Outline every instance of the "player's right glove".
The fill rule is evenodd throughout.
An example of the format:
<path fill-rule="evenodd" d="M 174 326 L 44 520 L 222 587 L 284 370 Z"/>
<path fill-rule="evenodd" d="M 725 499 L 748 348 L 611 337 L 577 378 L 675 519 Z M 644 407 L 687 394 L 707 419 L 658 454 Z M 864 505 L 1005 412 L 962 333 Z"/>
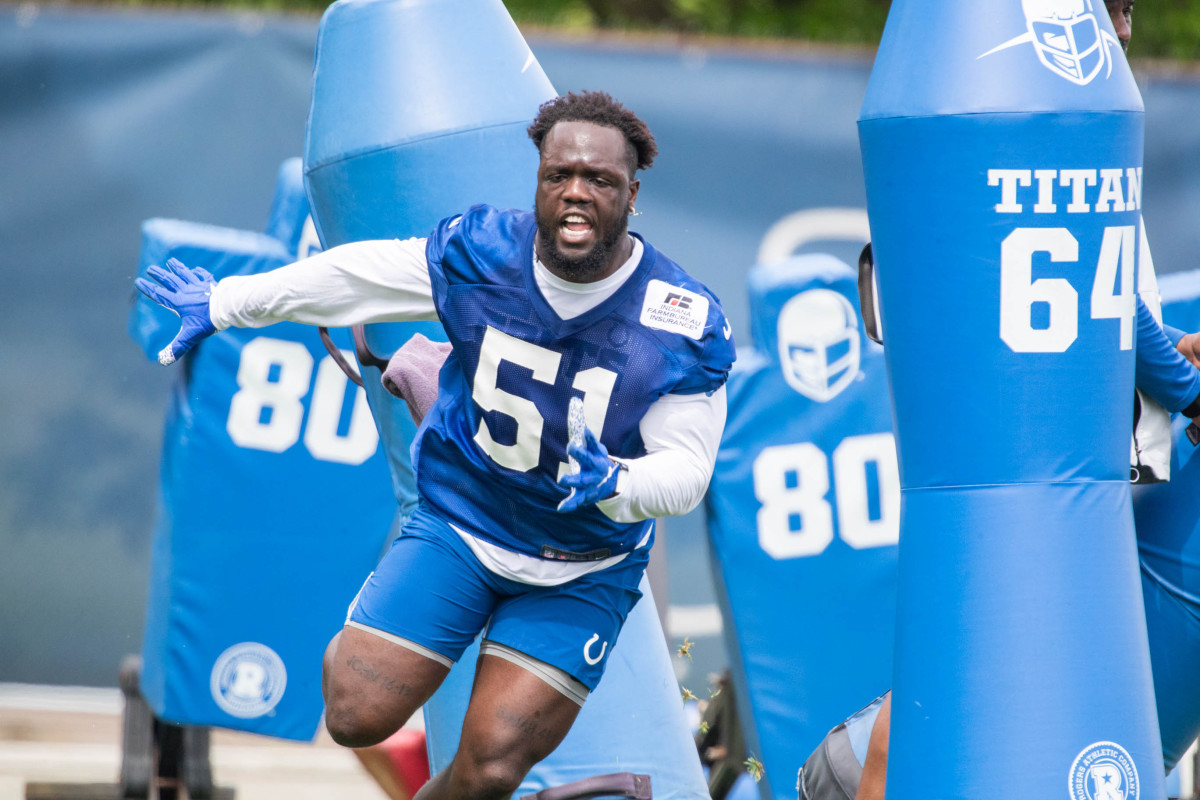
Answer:
<path fill-rule="evenodd" d="M 558 479 L 558 483 L 572 491 L 558 506 L 558 512 L 570 512 L 612 496 L 616 492 L 620 465 L 609 457 L 607 449 L 586 425 L 584 419 L 583 402 L 577 398 L 571 398 L 568 415 L 568 430 L 569 438 L 567 451 L 572 471 Z"/>
<path fill-rule="evenodd" d="M 212 274 L 202 268 L 190 269 L 176 259 L 172 258 L 167 261 L 168 270 L 155 266 L 148 267 L 147 274 L 158 282 L 152 282 L 144 278 L 137 278 L 134 283 L 142 294 L 178 315 L 181 319 L 181 329 L 169 345 L 158 353 L 158 360 L 164 367 L 171 364 L 200 341 L 216 332 L 209 313 L 210 298 L 215 284 Z"/>

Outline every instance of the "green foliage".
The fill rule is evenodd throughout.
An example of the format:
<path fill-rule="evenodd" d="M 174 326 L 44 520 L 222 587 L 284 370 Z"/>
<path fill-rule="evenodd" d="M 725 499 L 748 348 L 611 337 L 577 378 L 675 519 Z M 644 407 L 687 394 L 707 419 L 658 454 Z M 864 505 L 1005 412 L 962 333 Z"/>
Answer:
<path fill-rule="evenodd" d="M 792 38 L 844 42 L 877 42 L 882 31 L 888 8 L 888 0 L 673 0 L 673 22 L 681 29 L 701 33 L 755 37 Z"/>
<path fill-rule="evenodd" d="M 1147 57 L 1186 60 L 1200 60 L 1200 3 L 1195 0 L 1154 0 L 1150 2 L 1142 1 L 1135 6 L 1133 18 L 1133 35 L 1130 50 L 1130 58 Z"/>
<path fill-rule="evenodd" d="M 787 37 L 851 42 L 877 42 L 887 13 L 888 0 L 506 0 L 506 6 L 518 23 L 560 27 L 576 30 L 604 29 L 677 31 L 704 34 L 783 38 Z"/>
<path fill-rule="evenodd" d="M 510 13 L 519 24 L 526 23 L 542 26 L 565 28 L 571 30 L 591 30 L 598 27 L 596 16 L 585 0 L 507 0 L 505 4 Z"/>
<path fill-rule="evenodd" d="M 577 33 L 603 30 L 683 33 L 754 38 L 793 39 L 874 46 L 879 41 L 891 0 L 504 0 L 506 6 L 519 25 L 561 29 Z M 1200 0 L 1139 0 L 1134 13 L 1134 34 L 1130 54 L 1133 59 L 1150 58 L 1200 61 Z M 181 5 L 322 13 L 330 0 L 107 0 L 115 5 Z"/>
<path fill-rule="evenodd" d="M 576 30 L 652 30 L 759 38 L 787 38 L 873 46 L 879 42 L 891 0 L 505 0 L 517 23 L 564 27 Z M 1134 14 L 1134 34 L 1130 57 L 1200 60 L 1200 0 L 1140 0 Z"/>

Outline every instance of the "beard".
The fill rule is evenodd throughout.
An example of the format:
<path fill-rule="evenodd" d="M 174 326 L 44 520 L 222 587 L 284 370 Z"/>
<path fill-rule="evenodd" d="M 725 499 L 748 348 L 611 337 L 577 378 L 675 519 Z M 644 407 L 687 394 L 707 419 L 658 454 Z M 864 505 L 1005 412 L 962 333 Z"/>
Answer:
<path fill-rule="evenodd" d="M 535 205 L 535 220 L 537 227 L 538 255 L 543 264 L 553 272 L 568 281 L 578 283 L 590 282 L 604 272 L 619 244 L 627 233 L 628 211 L 623 214 L 618 225 L 613 226 L 603 238 L 598 240 L 589 251 L 578 257 L 571 257 L 558 250 L 556 236 L 557 226 L 543 219 L 537 210 Z"/>

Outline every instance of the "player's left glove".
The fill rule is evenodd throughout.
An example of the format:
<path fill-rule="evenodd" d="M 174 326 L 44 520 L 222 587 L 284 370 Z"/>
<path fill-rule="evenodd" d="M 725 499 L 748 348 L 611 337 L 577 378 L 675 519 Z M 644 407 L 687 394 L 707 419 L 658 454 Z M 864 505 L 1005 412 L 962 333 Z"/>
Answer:
<path fill-rule="evenodd" d="M 612 496 L 616 491 L 620 465 L 611 459 L 605 447 L 586 426 L 584 422 L 582 401 L 573 397 L 568 414 L 568 425 L 569 439 L 567 451 L 573 471 L 562 476 L 557 483 L 571 489 L 570 494 L 558 506 L 558 512 L 570 512 Z"/>
<path fill-rule="evenodd" d="M 179 333 L 158 355 L 159 362 L 165 366 L 169 365 L 203 339 L 217 331 L 211 321 L 209 310 L 210 299 L 215 282 L 212 275 L 203 268 L 190 269 L 173 257 L 167 261 L 168 271 L 156 266 L 148 267 L 147 274 L 158 282 L 152 282 L 144 278 L 136 278 L 135 284 L 141 293 L 180 316 L 181 326 Z"/>

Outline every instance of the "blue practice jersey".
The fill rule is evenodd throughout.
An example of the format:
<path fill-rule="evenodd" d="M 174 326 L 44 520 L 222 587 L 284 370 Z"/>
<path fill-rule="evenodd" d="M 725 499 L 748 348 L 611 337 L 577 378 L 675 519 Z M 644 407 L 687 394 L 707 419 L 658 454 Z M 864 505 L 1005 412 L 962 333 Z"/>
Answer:
<path fill-rule="evenodd" d="M 1137 387 L 1146 392 L 1168 410 L 1174 412 L 1183 410 L 1200 399 L 1200 374 L 1175 348 L 1170 333 L 1179 333 L 1175 329 L 1165 333 L 1139 295 L 1137 299 L 1137 337 L 1135 382 Z"/>
<path fill-rule="evenodd" d="M 616 293 L 586 313 L 566 321 L 558 317 L 536 287 L 532 261 L 536 228 L 532 213 L 475 206 L 464 216 L 444 219 L 428 239 L 427 256 L 435 303 L 454 350 L 441 371 L 439 397 L 418 433 L 413 459 L 420 496 L 455 527 L 513 551 L 567 561 L 593 560 L 630 551 L 651 533 L 651 522 L 616 523 L 593 505 L 565 515 L 555 510 L 569 492 L 555 482 L 566 469 L 567 413 L 571 397 L 582 397 L 588 426 L 615 457 L 635 458 L 646 454 L 638 424 L 652 403 L 667 394 L 711 393 L 723 384 L 734 359 L 734 344 L 717 298 L 646 242 L 640 264 Z"/>

